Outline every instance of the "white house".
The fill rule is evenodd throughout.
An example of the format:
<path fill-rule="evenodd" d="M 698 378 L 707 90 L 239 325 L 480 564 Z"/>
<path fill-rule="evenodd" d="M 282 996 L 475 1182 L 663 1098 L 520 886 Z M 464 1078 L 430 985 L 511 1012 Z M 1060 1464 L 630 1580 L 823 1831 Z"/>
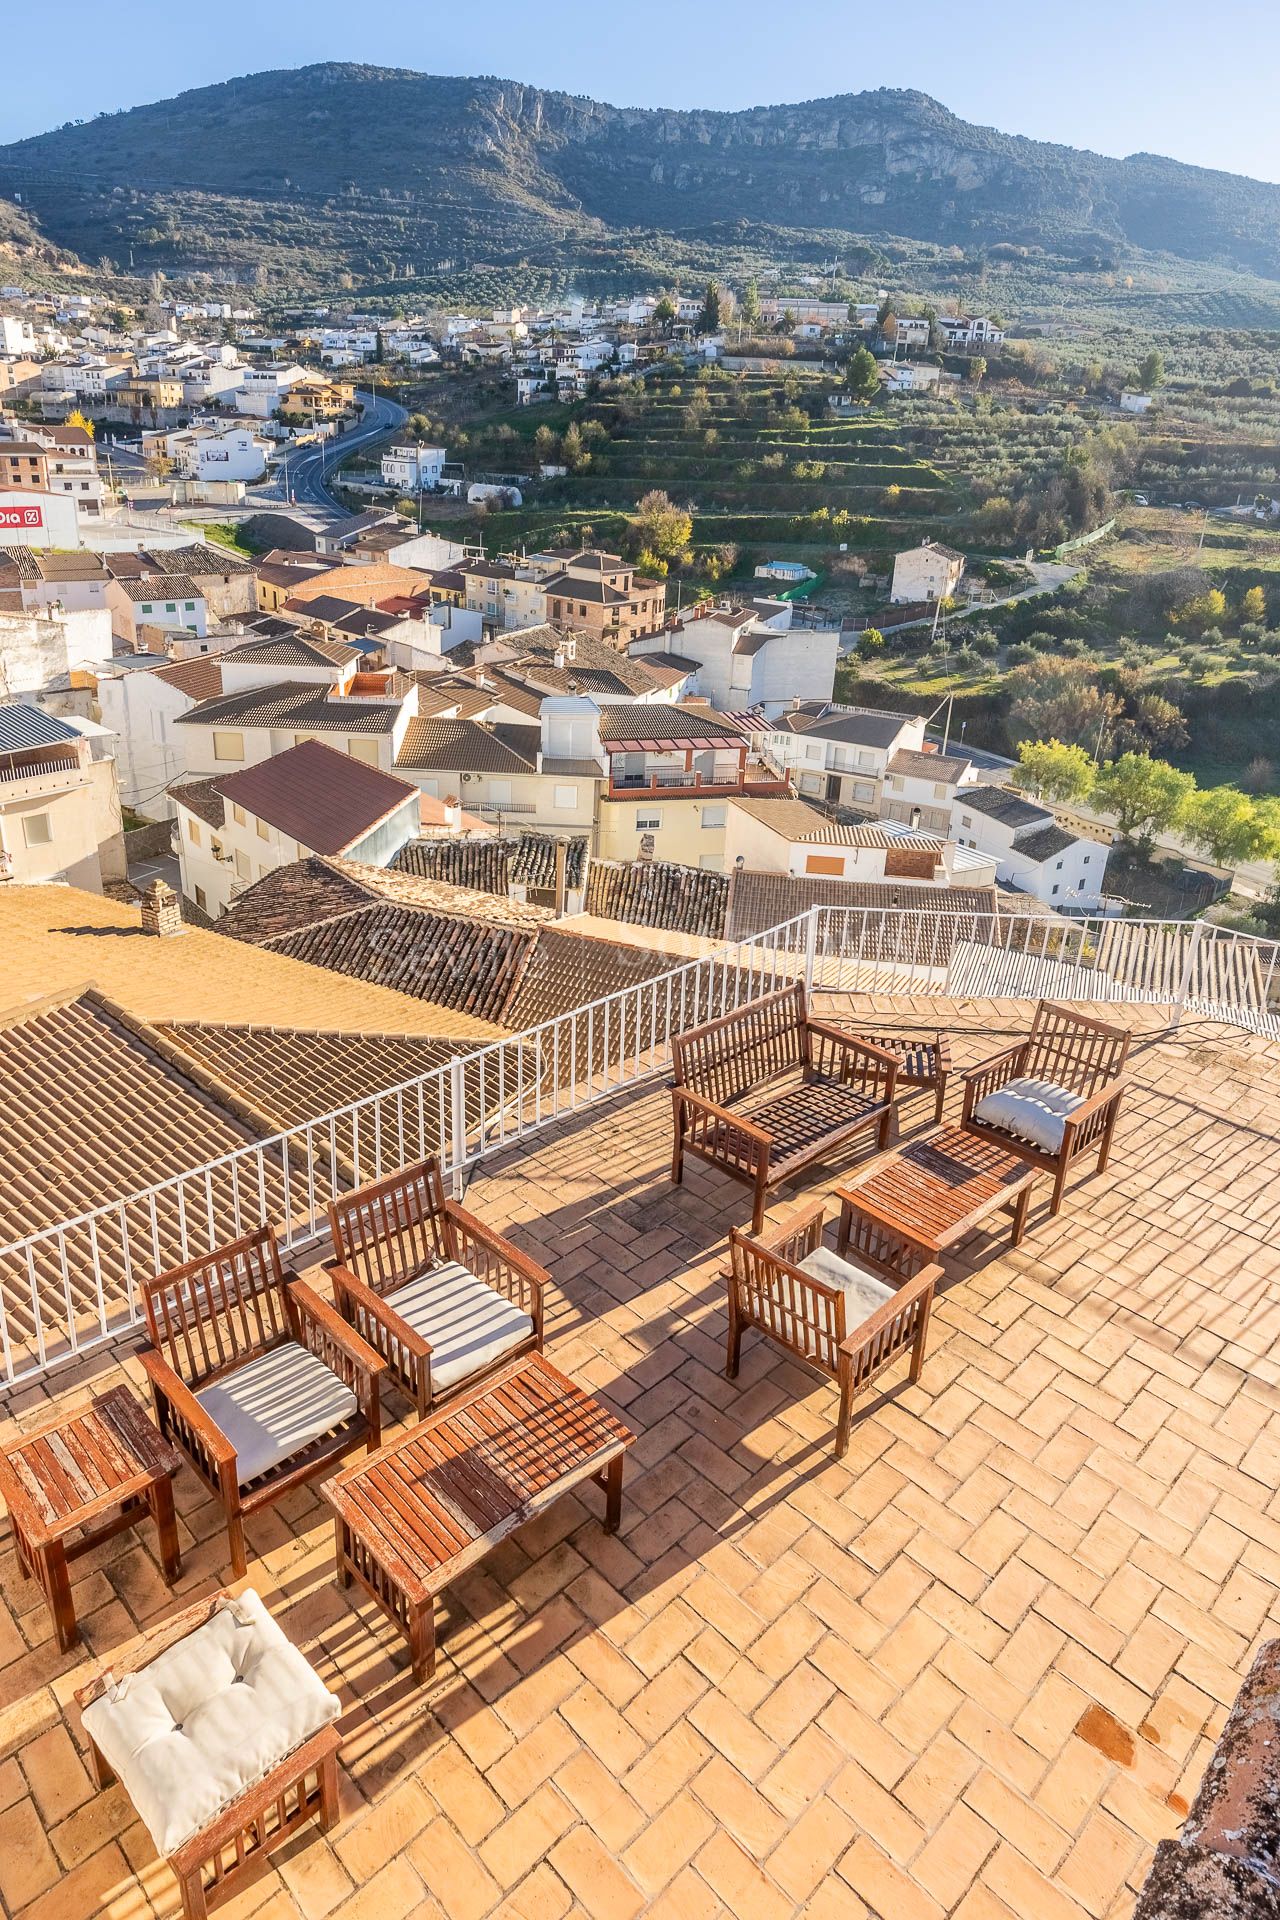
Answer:
<path fill-rule="evenodd" d="M 885 391 L 892 395 L 935 390 L 943 379 L 943 370 L 932 363 L 903 361 L 882 366 L 880 370 L 882 383 Z"/>
<path fill-rule="evenodd" d="M 121 801 L 149 819 L 172 817 L 174 807 L 167 794 L 168 786 L 184 777 L 187 769 L 186 745 L 188 738 L 174 723 L 200 702 L 221 693 L 220 667 L 213 657 L 161 663 L 149 656 L 118 656 L 96 671 L 97 699 L 102 718 L 117 736 L 117 769 Z"/>
<path fill-rule="evenodd" d="M 1109 848 L 1099 842 L 1081 838 L 1058 824 L 1051 812 L 1010 789 L 983 785 L 958 790 L 952 802 L 953 835 L 960 844 L 994 856 L 998 880 L 1060 911 L 1094 911 L 1099 907 Z"/>
<path fill-rule="evenodd" d="M 237 393 L 237 404 L 243 412 L 261 418 L 269 418 L 278 413 L 285 404 L 290 389 L 308 376 L 305 367 L 295 364 L 286 366 L 262 368 L 245 368 L 243 381 Z"/>
<path fill-rule="evenodd" d="M 412 444 L 395 444 L 382 455 L 381 470 L 383 482 L 408 494 L 436 490 L 440 484 L 442 470 L 447 458 L 447 450 L 441 447 Z"/>
<path fill-rule="evenodd" d="M 916 885 L 973 887 L 995 884 L 995 861 L 956 844 L 953 839 L 887 823 L 845 824 L 830 820 L 817 808 L 798 798 L 736 798 L 728 801 L 725 831 L 725 868 L 743 868 L 750 872 L 786 873 L 794 877 L 820 877 L 875 884 L 903 880 Z"/>
<path fill-rule="evenodd" d="M 898 748 L 888 760 L 881 784 L 880 817 L 929 832 L 949 834 L 952 827 L 953 802 L 960 790 L 978 783 L 978 772 L 965 755 L 946 755 L 932 750 Z"/>
<path fill-rule="evenodd" d="M 182 431 L 169 433 L 166 438 L 167 450 L 179 473 L 185 477 L 206 481 L 255 481 L 263 476 L 267 463 L 267 445 L 246 426 L 221 427 L 198 425 Z"/>
<path fill-rule="evenodd" d="M 1154 398 L 1150 393 L 1127 391 L 1122 391 L 1120 398 L 1120 407 L 1122 411 L 1135 415 L 1142 415 L 1152 408 Z"/>
<path fill-rule="evenodd" d="M 179 855 L 183 893 L 212 918 L 220 917 L 240 891 L 284 865 L 316 855 L 334 856 L 383 868 L 419 831 L 419 790 L 413 783 L 363 763 L 318 741 L 306 741 L 248 768 L 196 782 L 179 784 L 170 794 L 177 810 Z"/>
<path fill-rule="evenodd" d="M 823 704 L 830 700 L 839 650 L 839 630 L 796 625 L 790 602 L 762 598 L 748 607 L 709 606 L 706 612 L 692 612 L 675 625 L 634 640 L 628 650 L 633 659 L 656 661 L 666 656 L 697 663 L 696 691 L 720 712 L 737 712 L 758 708 L 771 718 L 797 699 Z"/>
<path fill-rule="evenodd" d="M 878 812 L 882 783 L 891 759 L 902 750 L 921 750 L 926 722 L 922 716 L 874 709 L 854 708 L 817 701 L 798 702 L 773 719 L 771 730 L 760 737 L 771 759 L 788 771 L 799 793 L 831 804 Z"/>
<path fill-rule="evenodd" d="M 986 316 L 940 316 L 937 323 L 945 345 L 952 350 L 967 350 L 1000 344 L 1004 338 L 1004 331 Z"/>
<path fill-rule="evenodd" d="M 892 604 L 925 604 L 950 597 L 958 590 L 965 568 L 965 557 L 938 542 L 925 539 L 919 546 L 896 555 L 890 597 Z"/>

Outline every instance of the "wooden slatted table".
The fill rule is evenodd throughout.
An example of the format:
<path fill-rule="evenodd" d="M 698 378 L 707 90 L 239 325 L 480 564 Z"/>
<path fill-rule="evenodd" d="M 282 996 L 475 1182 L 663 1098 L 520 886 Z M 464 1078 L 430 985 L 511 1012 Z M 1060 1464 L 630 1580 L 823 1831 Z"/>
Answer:
<path fill-rule="evenodd" d="M 636 1436 L 539 1353 L 518 1360 L 473 1393 L 426 1418 L 400 1438 L 339 1473 L 319 1490 L 335 1511 L 335 1570 L 344 1587 L 354 1577 L 409 1640 L 415 1678 L 424 1682 L 435 1668 L 434 1598 L 508 1535 L 572 1488 L 592 1478 L 606 1491 L 605 1532 L 615 1532 L 620 1518 L 623 1457 Z"/>
<path fill-rule="evenodd" d="M 896 1088 L 930 1089 L 935 1092 L 935 1125 L 941 1125 L 947 1086 L 951 1069 L 949 1037 L 940 1031 L 929 1034 L 888 1034 L 859 1029 L 857 1035 L 894 1054 L 899 1061 Z"/>
<path fill-rule="evenodd" d="M 181 1567 L 171 1479 L 183 1463 L 180 1455 L 164 1438 L 126 1387 L 119 1385 L 76 1412 L 63 1415 L 0 1450 L 0 1492 L 10 1512 L 19 1563 L 25 1575 L 37 1579 L 49 1605 L 61 1651 L 68 1651 L 79 1639 L 67 1563 L 133 1524 L 148 1511 L 156 1523 L 165 1578 L 172 1584 Z M 113 1509 L 112 1518 L 93 1525 Z"/>
<path fill-rule="evenodd" d="M 1000 1147 L 957 1128 L 941 1128 L 897 1150 L 875 1163 L 864 1177 L 836 1190 L 841 1204 L 838 1252 L 877 1261 L 882 1255 L 883 1234 L 899 1236 L 930 1260 L 938 1259 L 993 1212 L 1002 1208 L 1014 1216 L 1010 1244 L 1016 1246 L 1024 1234 L 1031 1190 L 1040 1170 Z"/>

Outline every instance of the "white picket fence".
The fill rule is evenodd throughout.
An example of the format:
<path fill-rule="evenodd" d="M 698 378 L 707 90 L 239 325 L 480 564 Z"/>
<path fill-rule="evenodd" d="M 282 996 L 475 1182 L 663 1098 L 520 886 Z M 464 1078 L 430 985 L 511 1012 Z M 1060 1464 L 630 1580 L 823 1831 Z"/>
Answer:
<path fill-rule="evenodd" d="M 1175 1022 L 1189 1009 L 1280 1040 L 1280 946 L 1194 922 L 1085 920 L 1068 923 L 1039 916 L 816 908 L 790 921 L 687 962 L 515 1036 L 458 1054 L 449 1064 L 208 1162 L 0 1248 L 0 1386 L 30 1379 L 139 1324 L 138 1279 L 185 1260 L 270 1218 L 278 1222 L 285 1251 L 309 1250 L 325 1234 L 327 1198 L 436 1151 L 448 1173 L 459 1175 L 482 1158 L 669 1068 L 671 1036 L 802 977 L 816 993 L 899 993 L 959 1000 L 1062 1000 L 1164 1004 Z"/>

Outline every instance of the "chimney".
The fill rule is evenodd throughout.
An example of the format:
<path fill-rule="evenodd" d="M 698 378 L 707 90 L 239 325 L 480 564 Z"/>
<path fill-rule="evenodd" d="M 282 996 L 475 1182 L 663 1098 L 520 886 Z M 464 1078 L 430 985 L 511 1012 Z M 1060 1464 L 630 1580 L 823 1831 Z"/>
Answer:
<path fill-rule="evenodd" d="M 158 877 L 143 896 L 141 904 L 141 918 L 142 930 L 145 934 L 161 937 L 169 937 L 183 933 L 183 924 L 178 896 Z"/>
<path fill-rule="evenodd" d="M 563 917 L 565 910 L 566 882 L 566 846 L 564 840 L 557 840 L 555 848 L 555 880 L 554 885 L 556 918 Z"/>

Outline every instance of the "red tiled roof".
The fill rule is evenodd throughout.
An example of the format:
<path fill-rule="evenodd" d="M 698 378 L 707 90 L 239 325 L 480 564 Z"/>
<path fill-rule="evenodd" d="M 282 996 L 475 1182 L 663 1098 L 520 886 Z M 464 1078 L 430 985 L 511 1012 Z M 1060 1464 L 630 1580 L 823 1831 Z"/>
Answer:
<path fill-rule="evenodd" d="M 225 799 L 239 805 L 310 850 L 322 854 L 337 854 L 418 793 L 415 786 L 316 741 L 306 741 L 251 767 L 220 777 L 216 786 Z"/>

